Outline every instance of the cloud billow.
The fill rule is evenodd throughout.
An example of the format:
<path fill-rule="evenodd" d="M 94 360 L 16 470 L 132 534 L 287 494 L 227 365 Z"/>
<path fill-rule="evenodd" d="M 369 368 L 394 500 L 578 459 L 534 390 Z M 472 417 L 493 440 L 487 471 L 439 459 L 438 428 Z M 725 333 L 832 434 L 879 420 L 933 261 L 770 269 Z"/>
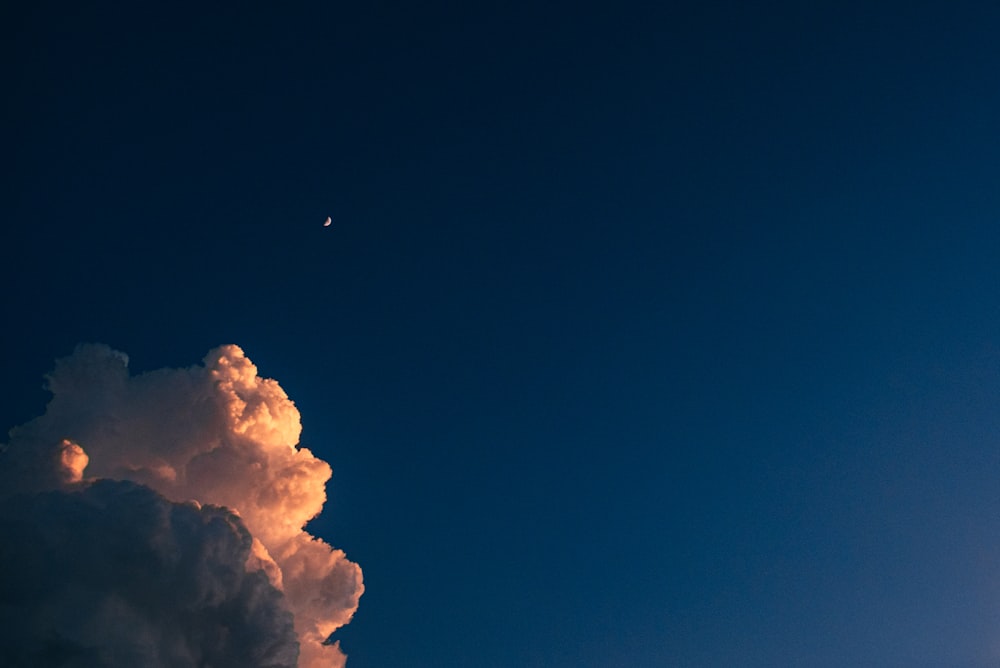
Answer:
<path fill-rule="evenodd" d="M 262 378 L 237 345 L 211 350 L 202 366 L 129 375 L 126 356 L 103 345 L 84 345 L 57 363 L 47 382 L 53 396 L 44 415 L 12 430 L 10 441 L 0 452 L 0 530 L 5 539 L 0 550 L 0 653 L 17 665 L 116 666 L 301 666 L 305 668 L 344 666 L 345 658 L 337 645 L 323 644 L 332 631 L 351 620 L 363 590 L 360 567 L 302 528 L 322 510 L 330 467 L 306 449 L 297 447 L 301 427 L 298 411 L 275 381 Z"/>

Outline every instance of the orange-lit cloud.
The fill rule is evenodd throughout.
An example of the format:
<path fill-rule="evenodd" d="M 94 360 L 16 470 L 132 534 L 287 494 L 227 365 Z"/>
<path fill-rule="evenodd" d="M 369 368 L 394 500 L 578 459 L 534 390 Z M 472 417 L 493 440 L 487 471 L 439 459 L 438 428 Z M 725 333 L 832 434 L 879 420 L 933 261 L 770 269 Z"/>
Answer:
<path fill-rule="evenodd" d="M 91 494 L 94 479 L 128 480 L 155 491 L 176 508 L 226 508 L 237 515 L 230 522 L 237 534 L 244 526 L 248 536 L 237 552 L 249 577 L 263 577 L 270 588 L 283 592 L 274 599 L 293 613 L 301 668 L 343 666 L 344 656 L 336 645 L 323 645 L 328 635 L 351 619 L 363 590 L 361 570 L 344 555 L 302 529 L 322 508 L 331 467 L 298 444 L 301 427 L 298 410 L 275 381 L 257 376 L 257 369 L 237 346 L 229 345 L 211 350 L 202 365 L 185 369 L 164 369 L 131 377 L 125 355 L 100 345 L 83 345 L 69 357 L 58 361 L 47 382 L 53 396 L 44 415 L 14 430 L 0 460 L 0 495 L 20 493 Z"/>

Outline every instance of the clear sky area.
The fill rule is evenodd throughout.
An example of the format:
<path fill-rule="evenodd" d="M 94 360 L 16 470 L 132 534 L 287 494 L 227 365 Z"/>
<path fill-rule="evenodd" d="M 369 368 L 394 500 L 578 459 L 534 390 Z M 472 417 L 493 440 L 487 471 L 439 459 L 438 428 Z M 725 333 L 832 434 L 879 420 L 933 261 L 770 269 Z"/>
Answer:
<path fill-rule="evenodd" d="M 393 3 L 88 3 L 8 2 L 0 12 L 4 176 L 0 183 L 1 443 L 12 429 L 46 412 L 45 377 L 81 343 L 100 343 L 127 355 L 131 378 L 165 379 L 176 368 L 175 385 L 222 393 L 220 369 L 246 370 L 231 343 L 256 366 L 260 379 L 246 381 L 271 413 L 289 406 L 264 378 L 274 379 L 302 416 L 300 446 L 333 468 L 322 513 L 305 528 L 363 573 L 364 591 L 352 620 L 332 633 L 351 668 L 986 668 L 1000 664 L 1000 5 L 990 2 Z M 239 515 L 165 500 L 141 486 L 112 486 L 121 447 L 158 447 L 206 416 L 196 401 L 168 411 L 149 381 L 121 382 L 121 409 L 90 386 L 97 367 L 66 363 L 48 384 L 68 397 L 31 436 L 48 449 L 68 437 L 90 457 L 85 471 L 74 445 L 61 445 L 61 492 L 104 508 L 126 492 L 154 509 L 263 536 L 281 516 L 276 506 Z M 25 609 L 45 596 L 18 587 L 46 570 L 0 572 L 0 627 L 33 620 L 109 668 L 123 665 L 97 646 L 98 622 Z M 59 500 L 41 508 L 26 492 L 0 512 L 0 525 L 34 536 L 68 520 Z M 320 476 L 323 466 L 236 421 L 219 443 L 248 448 Z M 238 574 L 280 612 L 298 586 L 273 536 L 263 543 L 284 573 L 284 583 Z M 146 572 L 139 552 L 93 552 L 113 572 Z M 150 399 L 149 442 L 124 437 L 133 409 Z M 109 419 L 78 433 L 67 427 L 98 402 Z M 124 536 L 128 522 L 107 510 L 92 515 L 109 535 Z M 27 650 L 0 632 L 0 652 L 26 663 Z M 29 560 L 30 552 L 0 548 L 0 564 Z M 236 494 L 236 468 L 212 468 Z M 104 361 L 106 371 L 124 357 L 84 347 Z M 37 665 L 65 666 L 56 652 Z"/>

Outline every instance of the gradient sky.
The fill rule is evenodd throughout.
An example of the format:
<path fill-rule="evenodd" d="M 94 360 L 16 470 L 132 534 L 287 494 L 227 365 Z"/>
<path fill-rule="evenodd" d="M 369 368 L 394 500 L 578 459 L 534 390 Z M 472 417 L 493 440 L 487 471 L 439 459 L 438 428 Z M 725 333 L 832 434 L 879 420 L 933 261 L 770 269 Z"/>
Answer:
<path fill-rule="evenodd" d="M 310 528 L 362 566 L 367 587 L 354 622 L 337 632 L 352 668 L 853 666 L 978 668 L 1000 664 L 1000 52 L 1000 7 L 994 3 L 855 2 L 745 3 L 308 3 L 294 7 L 160 3 L 23 3 L 0 14 L 4 89 L 0 239 L 4 361 L 0 429 L 22 423 L 45 409 L 40 376 L 79 342 L 103 342 L 129 354 L 133 371 L 193 364 L 213 346 L 233 342 L 286 390 L 303 415 L 303 443 L 334 468 L 327 507 Z"/>

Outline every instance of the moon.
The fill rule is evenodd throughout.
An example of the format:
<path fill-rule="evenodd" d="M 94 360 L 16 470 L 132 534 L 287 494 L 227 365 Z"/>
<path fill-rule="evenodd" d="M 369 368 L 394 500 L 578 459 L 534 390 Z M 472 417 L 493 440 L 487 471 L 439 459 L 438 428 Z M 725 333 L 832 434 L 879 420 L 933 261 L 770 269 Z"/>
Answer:
<path fill-rule="evenodd" d="M 323 224 L 324 227 L 329 227 L 332 223 L 332 218 L 328 216 Z"/>

